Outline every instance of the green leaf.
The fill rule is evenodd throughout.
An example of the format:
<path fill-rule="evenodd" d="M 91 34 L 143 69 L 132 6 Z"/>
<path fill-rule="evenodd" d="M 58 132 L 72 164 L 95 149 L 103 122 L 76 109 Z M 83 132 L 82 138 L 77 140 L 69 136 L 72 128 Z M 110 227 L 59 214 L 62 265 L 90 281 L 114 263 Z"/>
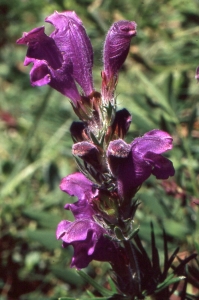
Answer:
<path fill-rule="evenodd" d="M 185 223 L 178 222 L 174 220 L 169 219 L 165 219 L 164 221 L 163 219 L 163 227 L 165 228 L 166 234 L 170 235 L 171 236 L 179 239 L 184 240 L 184 238 L 187 234 L 191 233 L 189 228 L 188 227 Z"/>
<path fill-rule="evenodd" d="M 167 112 L 167 116 L 171 122 L 177 123 L 178 121 L 174 112 L 170 106 L 164 94 L 156 87 L 154 83 L 145 76 L 144 73 L 137 70 L 136 75 L 143 83 L 145 85 L 146 89 L 151 96 L 155 99 L 155 102 L 159 105 Z"/>
<path fill-rule="evenodd" d="M 168 268 L 167 270 L 168 256 L 168 250 L 167 237 L 164 229 L 163 228 L 163 232 L 164 248 L 164 269 L 163 276 L 164 276 L 163 278 L 164 280 L 167 275 L 167 272 Z"/>
<path fill-rule="evenodd" d="M 58 300 L 80 300 L 80 298 L 68 297 L 60 297 L 62 298 L 58 298 Z"/>
<path fill-rule="evenodd" d="M 164 206 L 162 205 L 161 201 L 158 201 L 161 199 L 156 199 L 158 198 L 154 195 L 154 191 L 150 191 L 144 192 L 141 191 L 139 194 L 140 198 L 144 203 L 150 209 L 152 213 L 162 219 L 165 219 L 167 217 L 167 213 Z M 155 206 L 154 204 L 155 202 Z"/>
<path fill-rule="evenodd" d="M 195 242 L 194 243 L 194 244 L 198 254 L 199 256 L 199 243 Z"/>
<path fill-rule="evenodd" d="M 164 289 L 168 286 L 178 282 L 185 279 L 186 278 L 185 276 L 181 276 L 173 278 L 174 276 L 174 274 L 169 275 L 167 278 L 166 278 L 164 282 L 163 282 L 158 285 L 156 290 L 155 293 L 157 293 Z"/>
<path fill-rule="evenodd" d="M 131 233 L 130 231 L 130 233 L 127 237 L 126 240 L 130 240 L 134 238 L 136 234 L 137 236 L 138 233 L 140 228 L 136 228 L 134 231 L 133 229 Z"/>
<path fill-rule="evenodd" d="M 77 298 L 71 297 L 60 297 L 62 298 L 58 298 L 58 300 L 88 300 L 88 298 L 89 297 L 84 298 L 86 297 Z M 93 297 L 89 298 L 89 299 L 96 300 L 108 300 L 111 298 L 109 297 Z"/>
<path fill-rule="evenodd" d="M 45 212 L 37 210 L 29 209 L 30 208 L 26 209 L 22 212 L 23 214 L 24 215 L 30 219 L 34 220 L 38 222 L 40 226 L 45 227 L 49 229 L 50 228 L 55 229 L 60 221 L 60 217 L 54 214 L 47 212 Z"/>
<path fill-rule="evenodd" d="M 113 280 L 109 277 L 108 280 L 109 284 L 111 288 L 111 289 L 114 293 L 115 295 L 117 293 L 117 289 L 115 284 Z"/>
<path fill-rule="evenodd" d="M 77 287 L 80 287 L 84 285 L 85 284 L 85 280 L 79 276 L 78 275 L 77 271 L 73 269 L 58 267 L 60 266 L 52 266 L 51 269 L 52 273 L 59 279 L 69 284 L 71 284 Z"/>
<path fill-rule="evenodd" d="M 29 230 L 25 231 L 26 236 L 30 239 L 34 241 L 36 241 L 43 245 L 45 247 L 49 250 L 53 250 L 59 247 L 60 247 L 60 241 L 57 241 L 55 235 L 55 231 L 51 230 L 37 230 L 31 231 L 33 230 Z"/>
<path fill-rule="evenodd" d="M 112 298 L 108 297 L 93 297 L 90 299 L 97 300 L 108 300 Z"/>
<path fill-rule="evenodd" d="M 172 264 L 172 263 L 176 256 L 179 250 L 179 247 L 177 247 L 174 251 L 173 253 L 170 257 L 165 263 L 165 267 L 163 273 L 163 278 L 167 276 L 166 275 L 168 271 Z"/>
<path fill-rule="evenodd" d="M 79 272 L 78 270 L 79 275 L 92 285 L 94 288 L 104 296 L 112 296 L 114 293 L 113 292 L 108 290 L 104 288 L 100 285 L 87 274 L 80 270 Z"/>
<path fill-rule="evenodd" d="M 151 267 L 151 262 L 147 253 L 145 249 L 142 244 L 142 243 L 138 234 L 134 236 L 134 240 L 136 244 L 136 245 L 142 254 L 142 256 L 145 261 L 145 265 L 147 270 L 150 270 L 152 266 Z"/>
<path fill-rule="evenodd" d="M 92 299 L 99 300 L 101 299 L 104 300 L 102 299 L 107 300 L 111 298 L 109 297 L 95 297 L 94 294 L 87 290 L 87 292 L 86 290 L 87 294 L 91 297 L 88 299 Z"/>

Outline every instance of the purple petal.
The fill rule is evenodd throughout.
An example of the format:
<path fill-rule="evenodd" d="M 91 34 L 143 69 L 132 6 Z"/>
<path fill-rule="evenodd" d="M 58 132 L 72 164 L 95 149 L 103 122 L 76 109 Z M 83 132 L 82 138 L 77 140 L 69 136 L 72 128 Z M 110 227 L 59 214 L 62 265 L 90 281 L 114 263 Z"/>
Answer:
<path fill-rule="evenodd" d="M 42 86 L 50 83 L 51 81 L 51 76 L 48 65 L 47 64 L 45 60 L 38 60 L 26 57 L 24 63 L 25 66 L 31 64 L 29 63 L 33 63 L 33 66 L 30 72 L 30 77 L 31 85 L 34 86 Z"/>
<path fill-rule="evenodd" d="M 63 207 L 67 210 L 70 210 L 73 214 L 76 220 L 79 219 L 81 219 L 92 218 L 95 213 L 95 212 L 92 206 L 92 203 L 89 203 L 86 199 L 84 200 L 78 201 L 72 204 L 67 204 Z"/>
<path fill-rule="evenodd" d="M 145 160 L 149 162 L 153 167 L 152 172 L 152 174 L 156 176 L 157 179 L 167 179 L 171 176 L 174 176 L 175 172 L 172 162 L 166 158 L 161 155 L 154 154 L 151 152 L 147 152 L 149 153 L 145 156 Z"/>
<path fill-rule="evenodd" d="M 49 84 L 50 86 L 71 99 L 75 105 L 80 98 L 80 96 L 74 81 L 72 77 L 72 64 L 69 58 L 63 57 L 61 51 L 57 46 L 52 38 L 47 36 L 44 32 L 44 27 L 40 27 L 32 30 L 28 33 L 24 33 L 22 38 L 17 41 L 18 44 L 24 44 L 28 45 L 28 49 L 24 64 L 27 65 L 31 63 L 34 65 L 30 73 L 30 78 L 32 86 L 40 86 L 44 84 Z"/>
<path fill-rule="evenodd" d="M 162 153 L 172 148 L 172 140 L 171 136 L 167 133 L 160 130 L 152 130 L 144 135 L 143 137 L 137 138 L 129 145 L 121 140 L 116 140 L 110 143 L 107 152 L 108 159 L 110 168 L 113 174 L 117 179 L 118 188 L 118 192 L 121 197 L 127 198 L 131 198 L 135 193 L 139 187 L 151 174 L 155 175 L 157 179 L 166 179 L 170 176 L 173 176 L 175 172 L 172 163 L 166 158 L 160 155 Z"/>
<path fill-rule="evenodd" d="M 92 232 L 89 232 L 86 240 L 84 241 L 73 242 L 72 244 L 74 249 L 74 252 L 71 263 L 71 267 L 74 267 L 78 269 L 86 268 L 91 261 L 93 260 L 93 256 L 88 254 L 89 248 L 89 247 L 93 248 L 92 239 Z M 63 247 L 67 247 L 68 245 L 64 243 L 63 242 Z"/>
<path fill-rule="evenodd" d="M 149 151 L 158 154 L 160 154 L 167 151 L 168 150 L 172 149 L 172 142 L 173 140 L 171 136 L 167 133 L 160 130 L 153 130 L 145 134 L 144 135 L 144 136 L 140 138 L 136 138 L 131 144 L 134 150 L 134 151 L 138 152 L 143 156 Z"/>
<path fill-rule="evenodd" d="M 56 234 L 58 239 L 62 239 L 63 243 L 63 247 L 67 247 L 71 244 L 74 248 L 74 252 L 71 264 L 71 267 L 76 267 L 77 269 L 81 269 L 87 267 L 89 263 L 93 260 L 104 261 L 110 262 L 115 265 L 118 265 L 118 263 L 121 263 L 121 250 L 111 241 L 103 235 L 107 232 L 103 228 L 96 223 L 90 219 L 85 219 L 81 220 L 77 220 L 73 222 L 63 221 L 59 223 Z"/>
<path fill-rule="evenodd" d="M 63 58 L 59 49 L 52 38 L 47 36 L 44 32 L 44 25 L 43 27 L 39 27 L 34 29 L 27 33 L 23 33 L 23 34 L 22 38 L 18 39 L 17 42 L 19 44 L 24 44 L 28 45 L 27 56 L 27 57 L 32 58 L 34 58 L 40 60 L 46 60 L 53 69 L 57 69 L 61 67 L 63 62 Z"/>
<path fill-rule="evenodd" d="M 112 76 L 116 75 L 123 64 L 126 58 L 129 51 L 130 43 L 132 37 L 136 35 L 136 24 L 137 23 L 129 21 L 124 20 L 116 22 L 112 25 L 107 34 L 105 41 L 103 53 L 104 70 L 108 81 L 110 80 Z"/>
<path fill-rule="evenodd" d="M 139 187 L 151 174 L 152 170 L 152 166 L 146 162 L 145 161 L 139 154 L 135 153 L 132 151 L 131 153 L 119 167 L 117 181 L 118 179 L 118 189 L 119 195 L 123 197 L 124 198 L 129 198 L 133 197 L 133 196 Z"/>
<path fill-rule="evenodd" d="M 120 267 L 121 270 L 121 265 L 126 262 L 122 254 L 123 254 L 123 249 L 119 248 L 115 243 L 109 240 L 105 237 L 103 235 L 96 237 L 94 233 L 92 236 L 90 231 L 85 242 L 80 243 L 80 242 L 73 243 L 74 250 L 74 254 L 72 260 L 71 267 L 76 267 L 77 269 L 81 269 L 87 267 L 89 263 L 93 260 L 101 261 L 105 261 L 110 263 L 116 268 Z M 90 241 L 91 238 L 96 240 L 96 241 L 93 248 L 92 246 L 92 251 L 88 251 L 88 245 Z"/>
<path fill-rule="evenodd" d="M 86 239 L 89 231 L 97 232 L 98 236 L 105 232 L 104 231 L 103 228 L 102 228 L 90 219 L 84 219 L 80 220 L 78 219 L 73 222 L 65 221 L 59 222 L 57 230 L 56 235 L 58 239 L 62 239 L 63 241 L 64 242 L 69 244 L 72 242 L 77 241 L 81 241 Z"/>
<path fill-rule="evenodd" d="M 84 219 L 80 220 L 76 220 L 73 222 L 63 221 L 58 224 L 56 235 L 58 239 L 62 239 L 64 248 L 69 245 L 73 245 L 74 249 L 74 255 L 71 266 L 75 266 L 78 268 L 83 268 L 87 266 L 89 262 L 93 259 L 93 255 L 95 251 L 96 246 L 99 241 L 100 237 L 102 237 L 105 232 L 105 230 L 96 223 L 90 219 Z"/>
<path fill-rule="evenodd" d="M 94 188 L 93 183 L 89 180 L 81 173 L 75 173 L 70 175 L 69 175 L 62 179 L 60 186 L 60 189 L 65 192 L 72 196 L 76 196 L 79 200 L 85 200 L 89 202 L 89 200 L 90 200 L 98 194 L 97 190 Z"/>
<path fill-rule="evenodd" d="M 70 227 L 71 222 L 66 220 L 64 220 L 60 222 L 57 227 L 56 234 L 57 239 L 61 239 L 63 235 L 64 237 L 66 230 L 68 227 L 69 225 Z"/>
<path fill-rule="evenodd" d="M 82 22 L 74 12 L 70 11 L 59 13 L 55 11 L 52 15 L 46 18 L 45 21 L 50 23 L 55 26 L 56 30 L 50 35 L 54 40 L 57 46 L 63 55 L 63 57 L 70 57 L 73 65 L 73 77 L 78 83 L 80 85 L 87 96 L 93 92 L 92 69 L 93 61 L 93 52 L 91 43 L 89 39 L 83 26 Z"/>

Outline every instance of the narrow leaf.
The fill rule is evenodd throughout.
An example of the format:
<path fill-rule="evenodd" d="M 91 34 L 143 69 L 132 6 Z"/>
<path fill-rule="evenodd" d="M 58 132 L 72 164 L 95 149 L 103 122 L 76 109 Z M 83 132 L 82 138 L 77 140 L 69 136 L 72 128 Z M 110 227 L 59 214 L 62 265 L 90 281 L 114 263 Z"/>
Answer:
<path fill-rule="evenodd" d="M 161 273 L 159 261 L 159 256 L 158 251 L 156 247 L 155 240 L 154 230 L 152 222 L 151 223 L 151 238 L 152 256 L 152 260 L 153 268 L 156 274 L 157 275 Z"/>
<path fill-rule="evenodd" d="M 168 250 L 167 241 L 167 237 L 164 229 L 163 228 L 163 232 L 164 248 L 164 270 L 169 270 L 167 269 L 168 259 Z M 165 272 L 163 272 L 164 276 L 163 280 L 166 278 L 167 272 L 163 271 Z"/>
<path fill-rule="evenodd" d="M 139 232 L 139 228 L 137 228 L 134 230 L 128 235 L 127 240 L 130 240 L 134 238 L 138 233 Z"/>
<path fill-rule="evenodd" d="M 179 247 L 177 247 L 167 262 L 166 268 L 164 270 L 162 275 L 164 279 L 164 277 L 165 277 L 168 271 L 168 270 L 171 266 L 173 262 L 173 261 L 175 258 L 179 250 Z"/>
<path fill-rule="evenodd" d="M 113 292 L 108 290 L 104 288 L 100 285 L 87 274 L 80 270 L 79 272 L 78 270 L 78 274 L 88 282 L 99 292 L 104 296 L 112 296 L 113 294 Z"/>
<path fill-rule="evenodd" d="M 156 290 L 155 293 L 157 293 L 164 289 L 168 286 L 178 282 L 185 279 L 186 278 L 185 276 L 181 276 L 176 278 L 176 277 L 172 279 L 169 279 L 170 275 L 164 282 L 158 285 Z M 173 275 L 172 273 L 171 275 Z"/>
<path fill-rule="evenodd" d="M 108 280 L 110 286 L 112 291 L 116 294 L 117 293 L 117 289 L 115 284 L 113 280 L 109 277 Z"/>
<path fill-rule="evenodd" d="M 146 269 L 151 269 L 151 262 L 145 249 L 144 248 L 138 235 L 135 235 L 134 238 L 134 240 L 138 248 L 141 252 L 144 259 L 145 259 Z"/>
<path fill-rule="evenodd" d="M 80 300 L 80 298 L 68 297 L 60 297 L 62 298 L 58 298 L 58 300 Z"/>

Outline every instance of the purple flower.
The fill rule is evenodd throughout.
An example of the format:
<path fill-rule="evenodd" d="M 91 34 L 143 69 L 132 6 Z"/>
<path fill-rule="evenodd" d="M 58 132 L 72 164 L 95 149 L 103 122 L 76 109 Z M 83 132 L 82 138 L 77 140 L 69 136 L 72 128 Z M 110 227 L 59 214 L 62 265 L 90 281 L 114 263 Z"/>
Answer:
<path fill-rule="evenodd" d="M 59 222 L 56 234 L 58 239 L 62 239 L 63 243 L 63 247 L 67 247 L 71 244 L 74 248 L 74 252 L 71 264 L 71 267 L 76 267 L 77 269 L 81 269 L 87 267 L 89 263 L 93 260 L 112 262 L 113 260 L 114 253 L 116 250 L 116 245 L 103 235 L 107 233 L 104 229 L 91 219 L 86 219 L 86 215 L 85 218 L 76 220 L 72 222 L 66 220 Z"/>
<path fill-rule="evenodd" d="M 104 45 L 103 53 L 103 57 L 104 69 L 102 73 L 102 96 L 105 101 L 111 101 L 113 97 L 114 92 L 117 82 L 118 73 L 124 62 L 128 54 L 131 40 L 132 37 L 136 35 L 136 30 L 137 24 L 133 21 L 123 20 L 116 22 L 112 25 L 107 34 Z"/>
<path fill-rule="evenodd" d="M 30 78 L 32 86 L 40 86 L 45 84 L 49 84 L 52 87 L 71 99 L 75 105 L 81 97 L 80 96 L 75 83 L 76 82 L 80 85 L 83 91 L 86 96 L 90 95 L 93 91 L 92 71 L 93 59 L 93 52 L 91 44 L 81 21 L 75 12 L 68 11 L 61 13 L 56 12 L 45 19 L 48 22 L 55 26 L 56 30 L 48 37 L 44 32 L 44 27 L 35 28 L 28 33 L 24 33 L 22 38 L 17 41 L 18 44 L 28 44 L 28 49 L 24 64 L 25 65 L 32 63 L 34 64 L 30 73 Z"/>
<path fill-rule="evenodd" d="M 166 179 L 170 176 L 173 176 L 175 172 L 171 161 L 161 155 L 168 150 L 172 149 L 172 140 L 171 136 L 167 133 L 160 130 L 152 130 L 144 135 L 143 137 L 136 138 L 131 144 L 127 144 L 121 139 L 110 142 L 107 152 L 109 163 L 110 168 L 112 173 L 117 180 L 118 188 L 118 192 L 121 197 L 127 199 L 131 198 L 135 193 L 139 187 L 151 174 L 155 175 L 157 179 Z"/>
<path fill-rule="evenodd" d="M 64 209 L 71 210 L 76 220 L 72 222 L 65 220 L 61 221 L 58 225 L 56 234 L 57 238 L 63 240 L 63 248 L 72 245 L 74 249 L 73 259 L 72 257 L 71 267 L 75 267 L 78 269 L 84 268 L 93 260 L 104 261 L 108 261 L 115 265 L 118 265 L 118 257 L 119 253 L 117 253 L 118 246 L 103 235 L 109 233 L 92 218 L 96 214 L 92 204 L 92 199 L 98 195 L 98 190 L 94 187 L 92 182 L 87 179 L 82 173 L 74 173 L 64 178 L 61 182 L 60 186 L 61 190 L 72 196 L 76 196 L 79 200 L 73 204 L 67 204 Z"/>
<path fill-rule="evenodd" d="M 71 62 L 72 60 L 73 70 L 72 75 L 75 80 L 82 88 L 84 92 L 88 97 L 93 91 L 92 71 L 93 61 L 93 51 L 92 46 L 90 40 L 87 35 L 82 22 L 80 18 L 74 12 L 70 11 L 65 12 L 61 13 L 56 12 L 50 16 L 46 18 L 46 22 L 48 22 L 55 26 L 56 30 L 50 35 L 55 41 L 59 49 L 63 53 L 63 57 L 70 58 Z"/>

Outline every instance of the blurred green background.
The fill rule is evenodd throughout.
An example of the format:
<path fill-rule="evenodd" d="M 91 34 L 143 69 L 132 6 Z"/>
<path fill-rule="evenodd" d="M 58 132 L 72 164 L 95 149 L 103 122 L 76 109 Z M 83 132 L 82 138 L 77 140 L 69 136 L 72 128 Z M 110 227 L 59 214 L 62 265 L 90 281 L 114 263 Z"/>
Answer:
<path fill-rule="evenodd" d="M 45 24 L 44 19 L 55 11 L 74 10 L 83 21 L 94 48 L 94 78 L 96 90 L 100 90 L 101 80 L 103 39 L 112 22 L 123 19 L 134 20 L 138 25 L 138 34 L 133 40 L 128 58 L 121 71 L 117 91 L 118 108 L 126 107 L 132 114 L 133 120 L 126 140 L 129 142 L 134 138 L 152 129 L 157 128 L 167 131 L 174 137 L 174 149 L 166 155 L 173 161 L 176 171 L 175 177 L 170 180 L 163 182 L 150 178 L 142 187 L 137 197 L 142 203 L 137 211 L 135 226 L 140 225 L 140 235 L 148 249 L 150 249 L 150 222 L 153 221 L 157 238 L 157 243 L 160 254 L 162 247 L 162 227 L 166 230 L 171 251 L 180 246 L 182 258 L 195 250 L 194 242 L 199 242 L 198 206 L 194 203 L 199 203 L 199 86 L 194 78 L 196 68 L 199 64 L 199 1 L 165 0 L 158 1 L 152 0 L 103 0 L 43 0 L 0 0 L 0 171 L 1 206 L 0 269 L 0 300 L 33 300 L 56 299 L 62 296 L 72 296 L 81 297 L 86 294 L 86 288 L 98 295 L 94 289 L 84 282 L 74 269 L 69 268 L 73 249 L 61 249 L 61 242 L 55 239 L 56 226 L 63 219 L 72 219 L 71 214 L 63 209 L 64 204 L 75 200 L 59 190 L 59 180 L 77 169 L 71 154 L 72 141 L 69 132 L 70 124 L 76 117 L 67 98 L 47 86 L 39 88 L 31 88 L 29 80 L 29 67 L 22 66 L 26 51 L 26 46 L 16 45 L 16 39 L 20 38 L 23 32 Z M 108 288 L 108 276 L 109 264 L 93 262 L 86 270 L 90 276 L 95 277 L 97 282 Z M 47 23 L 45 32 L 50 33 L 54 28 Z M 191 284 L 188 292 L 194 293 Z"/>

